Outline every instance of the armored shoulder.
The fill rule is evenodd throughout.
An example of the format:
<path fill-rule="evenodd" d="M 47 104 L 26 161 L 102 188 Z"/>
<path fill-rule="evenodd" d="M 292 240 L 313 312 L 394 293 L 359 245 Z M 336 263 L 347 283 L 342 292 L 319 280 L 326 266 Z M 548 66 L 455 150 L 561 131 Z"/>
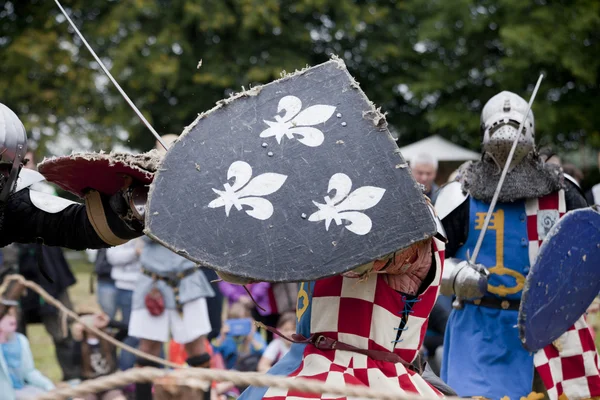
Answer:
<path fill-rule="evenodd" d="M 438 217 L 442 220 L 466 201 L 469 196 L 463 192 L 461 182 L 454 181 L 445 185 L 440 189 L 435 203 L 435 207 Z"/>
<path fill-rule="evenodd" d="M 29 194 L 29 200 L 35 208 L 48 213 L 54 214 L 62 211 L 69 206 L 77 203 L 71 201 L 37 189 L 45 185 L 50 186 L 45 183 L 45 178 L 43 175 L 36 171 L 28 169 L 22 169 L 19 174 L 15 193 L 25 190 L 27 190 Z M 22 201 L 27 201 L 26 197 L 20 197 Z"/>
<path fill-rule="evenodd" d="M 588 207 L 588 203 L 583 192 L 580 187 L 574 179 L 568 174 L 564 174 L 565 180 L 564 179 L 565 185 L 565 198 L 566 206 L 567 210 L 571 210 Z"/>
<path fill-rule="evenodd" d="M 45 181 L 45 177 L 37 171 L 29 169 L 22 168 L 19 174 L 16 187 L 15 192 L 22 190 L 29 187 L 34 184 L 40 182 Z"/>

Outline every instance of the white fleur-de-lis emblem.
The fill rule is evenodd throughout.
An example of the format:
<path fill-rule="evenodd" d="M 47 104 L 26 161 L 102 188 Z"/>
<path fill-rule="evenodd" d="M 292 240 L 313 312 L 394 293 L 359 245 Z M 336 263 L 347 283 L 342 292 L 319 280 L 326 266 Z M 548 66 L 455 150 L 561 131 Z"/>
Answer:
<path fill-rule="evenodd" d="M 263 120 L 269 127 L 261 132 L 260 137 L 264 138 L 274 136 L 279 144 L 285 135 L 288 139 L 294 139 L 294 135 L 298 136 L 297 140 L 306 145 L 312 147 L 316 147 L 322 144 L 324 140 L 324 135 L 322 131 L 316 128 L 311 127 L 325 122 L 332 116 L 337 107 L 326 105 L 314 105 L 302 111 L 302 102 L 298 97 L 292 96 L 286 96 L 280 99 L 277 112 L 285 111 L 284 116 L 276 115 L 274 117 L 275 121 Z"/>
<path fill-rule="evenodd" d="M 346 174 L 338 173 L 333 175 L 330 179 L 327 194 L 334 190 L 336 195 L 332 197 L 328 196 L 324 197 L 325 204 L 312 202 L 320 209 L 311 215 L 307 220 L 315 222 L 324 220 L 327 232 L 332 219 L 338 225 L 342 225 L 342 220 L 349 221 L 344 227 L 354 233 L 360 235 L 364 235 L 371 231 L 372 225 L 371 219 L 360 210 L 366 210 L 373 207 L 379 203 L 385 193 L 385 189 L 372 186 L 364 186 L 357 189 L 350 193 L 352 186 L 352 181 Z"/>
<path fill-rule="evenodd" d="M 232 207 L 235 207 L 240 212 L 243 208 L 243 204 L 251 208 L 243 210 L 249 215 L 254 218 L 261 220 L 265 220 L 271 217 L 273 213 L 273 206 L 270 201 L 261 197 L 269 195 L 279 190 L 286 180 L 288 176 L 275 173 L 264 173 L 252 179 L 252 168 L 248 163 L 241 161 L 237 161 L 232 163 L 228 170 L 227 179 L 234 179 L 234 184 L 224 183 L 224 190 L 211 189 L 220 196 L 207 205 L 211 208 L 225 207 L 226 216 L 228 216 Z"/>

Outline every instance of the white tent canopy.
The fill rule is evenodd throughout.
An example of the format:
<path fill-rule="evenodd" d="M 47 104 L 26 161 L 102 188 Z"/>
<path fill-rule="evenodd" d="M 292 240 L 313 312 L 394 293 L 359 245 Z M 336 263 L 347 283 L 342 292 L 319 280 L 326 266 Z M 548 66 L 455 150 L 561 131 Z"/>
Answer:
<path fill-rule="evenodd" d="M 480 154 L 457 145 L 445 139 L 438 135 L 433 135 L 422 140 L 400 148 L 401 153 L 405 160 L 409 161 L 413 158 L 422 153 L 426 153 L 436 158 L 439 162 L 448 161 L 459 161 L 476 160 L 480 158 Z"/>

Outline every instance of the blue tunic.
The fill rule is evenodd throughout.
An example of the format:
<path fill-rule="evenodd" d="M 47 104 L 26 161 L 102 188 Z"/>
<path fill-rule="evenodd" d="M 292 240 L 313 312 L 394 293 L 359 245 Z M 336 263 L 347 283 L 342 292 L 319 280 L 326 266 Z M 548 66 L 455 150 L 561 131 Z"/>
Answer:
<path fill-rule="evenodd" d="M 492 399 L 499 399 L 505 395 L 514 400 L 526 396 L 531 392 L 534 373 L 533 355 L 527 352 L 520 343 L 517 326 L 518 311 L 498 309 L 465 304 L 463 309 L 453 310 L 447 324 L 444 346 L 444 354 L 441 377 L 449 385 L 461 396 L 481 396 Z M 524 200 L 513 203 L 499 203 L 496 208 L 485 237 L 477 262 L 484 265 L 491 272 L 486 295 L 502 299 L 520 300 L 525 279 L 529 269 L 529 241 L 527 233 L 527 219 Z M 470 202 L 469 234 L 466 243 L 457 251 L 456 258 L 467 260 L 467 252 L 472 253 L 481 230 L 489 205 L 471 197 Z"/>
<path fill-rule="evenodd" d="M 310 337 L 310 325 L 312 309 L 312 295 L 315 282 L 304 282 L 300 284 L 298 296 L 297 309 L 296 313 L 298 318 L 296 332 L 306 337 Z M 287 376 L 299 368 L 301 364 L 306 344 L 293 343 L 289 352 L 270 369 L 266 374 Z M 242 393 L 238 400 L 253 400 L 262 399 L 269 387 L 257 387 L 251 386 Z"/>

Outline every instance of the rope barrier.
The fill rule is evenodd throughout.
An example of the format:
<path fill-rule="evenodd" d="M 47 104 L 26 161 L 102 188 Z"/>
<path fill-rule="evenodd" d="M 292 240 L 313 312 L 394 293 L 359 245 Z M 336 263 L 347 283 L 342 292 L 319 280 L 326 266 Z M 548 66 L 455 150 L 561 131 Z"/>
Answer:
<path fill-rule="evenodd" d="M 47 303 L 52 305 L 69 317 L 83 324 L 85 328 L 119 348 L 126 350 L 137 356 L 174 369 L 173 371 L 150 367 L 138 368 L 117 372 L 110 375 L 85 381 L 74 387 L 57 388 L 36 398 L 40 400 L 60 400 L 100 392 L 134 383 L 151 382 L 158 378 L 168 376 L 175 379 L 174 383 L 183 386 L 201 389 L 206 386 L 206 382 L 229 382 L 239 386 L 274 387 L 308 393 L 321 394 L 325 393 L 340 396 L 370 399 L 395 400 L 439 400 L 438 397 L 425 397 L 415 394 L 407 394 L 402 389 L 382 391 L 365 386 L 355 385 L 339 385 L 298 377 L 294 378 L 251 372 L 198 368 L 192 368 L 170 362 L 138 350 L 119 341 L 96 327 L 86 324 L 76 313 L 69 309 L 34 282 L 27 280 L 22 275 L 8 275 L 0 287 L 0 293 L 4 293 L 10 282 L 18 282 L 39 294 Z M 447 397 L 446 400 L 465 400 L 458 397 Z"/>
<path fill-rule="evenodd" d="M 339 385 L 303 378 L 293 378 L 263 374 L 254 372 L 242 372 L 226 370 L 195 368 L 178 369 L 170 372 L 159 368 L 143 367 L 115 373 L 111 375 L 86 381 L 74 387 L 56 389 L 52 391 L 37 397 L 38 400 L 62 400 L 87 394 L 100 392 L 132 383 L 149 382 L 161 377 L 168 376 L 181 379 L 176 383 L 191 387 L 203 387 L 197 382 L 224 381 L 231 382 L 236 385 L 249 385 L 259 387 L 272 387 L 295 390 L 305 393 L 328 394 L 356 398 L 390 400 L 439 400 L 439 397 L 425 397 L 415 394 L 407 394 L 400 389 L 383 391 L 364 386 L 354 385 Z M 452 397 L 447 397 L 446 400 L 465 400 L 464 398 Z"/>

